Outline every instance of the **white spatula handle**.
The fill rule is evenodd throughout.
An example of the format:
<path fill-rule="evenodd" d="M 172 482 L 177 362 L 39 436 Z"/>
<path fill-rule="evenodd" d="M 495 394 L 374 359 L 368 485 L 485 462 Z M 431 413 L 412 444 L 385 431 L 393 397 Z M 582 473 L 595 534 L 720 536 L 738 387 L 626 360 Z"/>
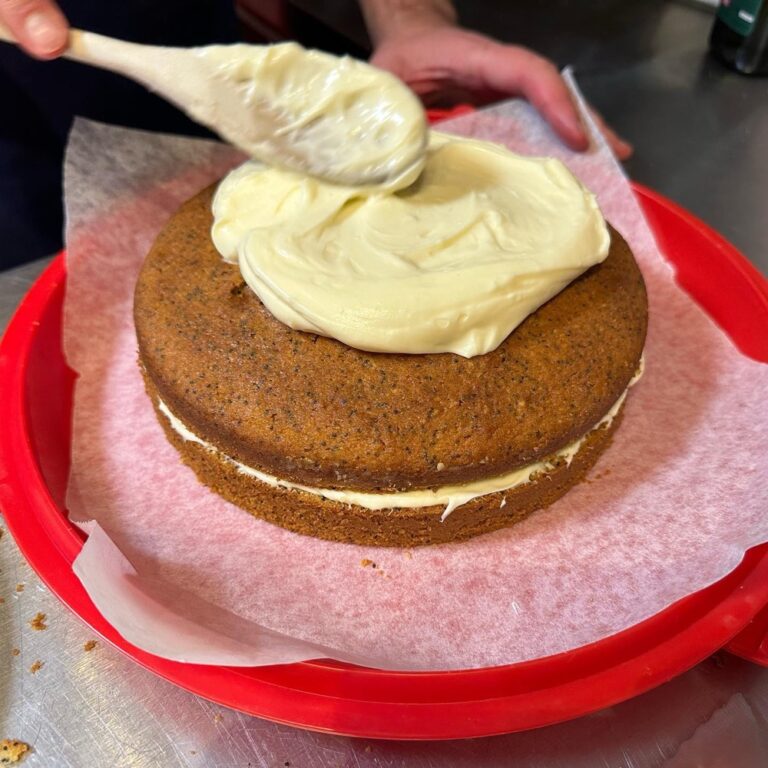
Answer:
<path fill-rule="evenodd" d="M 187 58 L 190 54 L 187 49 L 176 49 L 132 43 L 90 32 L 72 28 L 70 32 L 70 43 L 63 55 L 65 58 L 111 70 L 140 81 L 156 90 L 162 90 L 169 85 L 167 81 L 167 68 L 169 63 Z"/>
<path fill-rule="evenodd" d="M 187 49 L 176 49 L 132 43 L 73 28 L 69 32 L 69 44 L 62 56 L 68 59 L 110 70 L 139 81 L 153 90 L 170 95 L 175 95 L 173 84 L 169 82 L 169 65 L 182 63 L 190 54 Z M 17 44 L 19 43 L 7 28 L 0 24 L 0 40 Z"/>

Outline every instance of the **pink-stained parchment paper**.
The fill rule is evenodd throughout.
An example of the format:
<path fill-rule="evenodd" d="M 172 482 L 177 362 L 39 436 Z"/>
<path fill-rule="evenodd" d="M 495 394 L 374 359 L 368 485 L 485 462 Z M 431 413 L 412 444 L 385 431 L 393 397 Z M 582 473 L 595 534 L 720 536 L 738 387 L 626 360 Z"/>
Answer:
<path fill-rule="evenodd" d="M 69 364 L 80 373 L 75 396 L 72 468 L 68 499 L 71 516 L 92 533 L 74 567 L 99 609 L 130 642 L 164 657 L 200 663 L 254 665 L 325 656 L 394 669 L 455 669 L 511 663 L 572 649 L 633 625 L 733 570 L 749 547 L 768 539 L 768 466 L 766 458 L 768 367 L 744 357 L 674 282 L 670 267 L 661 258 L 622 172 L 601 139 L 583 156 L 564 149 L 533 110 L 522 102 L 511 102 L 443 124 L 441 129 L 496 140 L 519 152 L 559 156 L 596 192 L 607 218 L 630 241 L 648 283 L 651 316 L 644 377 L 628 397 L 624 422 L 588 480 L 551 507 L 512 528 L 455 545 L 403 550 L 359 547 L 305 538 L 259 521 L 201 487 L 165 439 L 146 396 L 136 364 L 136 344 L 131 315 L 133 288 L 140 265 L 154 237 L 180 203 L 230 168 L 239 158 L 223 145 L 78 122 L 71 135 L 66 166 L 68 273 L 65 313 L 65 348 Z"/>

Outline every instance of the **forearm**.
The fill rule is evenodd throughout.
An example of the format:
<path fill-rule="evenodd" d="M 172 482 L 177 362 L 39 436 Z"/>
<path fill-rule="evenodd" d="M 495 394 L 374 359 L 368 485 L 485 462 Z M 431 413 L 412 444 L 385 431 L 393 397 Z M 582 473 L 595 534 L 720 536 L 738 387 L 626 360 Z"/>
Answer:
<path fill-rule="evenodd" d="M 372 41 L 378 46 L 384 39 L 407 30 L 413 32 L 429 27 L 454 25 L 457 21 L 457 16 L 451 0 L 359 0 Z"/>

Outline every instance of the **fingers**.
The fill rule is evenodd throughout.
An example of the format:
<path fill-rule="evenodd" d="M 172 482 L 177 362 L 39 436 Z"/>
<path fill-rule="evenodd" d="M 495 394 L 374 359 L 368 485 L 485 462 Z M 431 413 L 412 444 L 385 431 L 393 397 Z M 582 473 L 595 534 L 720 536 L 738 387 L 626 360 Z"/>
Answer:
<path fill-rule="evenodd" d="M 534 67 L 526 68 L 522 82 L 523 94 L 537 109 L 568 146 L 576 151 L 583 151 L 589 148 L 589 137 L 573 98 L 557 68 L 548 61 Z"/>
<path fill-rule="evenodd" d="M 634 150 L 633 146 L 624 140 L 611 128 L 607 125 L 602 117 L 594 108 L 590 108 L 590 113 L 598 128 L 605 138 L 617 158 L 622 161 L 628 159 L 632 154 Z"/>
<path fill-rule="evenodd" d="M 491 83 L 494 89 L 522 96 L 532 103 L 568 146 L 578 151 L 586 150 L 589 145 L 589 137 L 571 93 L 558 69 L 551 62 L 524 48 L 495 45 L 483 59 L 484 78 Z M 607 125 L 599 114 L 591 110 L 592 115 L 612 150 L 621 161 L 627 159 L 633 152 L 632 146 L 621 138 Z"/>
<path fill-rule="evenodd" d="M 50 0 L 0 0 L 0 22 L 8 28 L 23 49 L 32 55 L 42 59 L 54 58 L 65 50 L 68 40 L 68 23 L 60 9 Z"/>
<path fill-rule="evenodd" d="M 439 97 L 440 104 L 451 100 L 445 96 L 475 103 L 482 103 L 510 96 L 523 96 L 537 109 L 567 145 L 578 152 L 589 148 L 589 136 L 572 95 L 561 74 L 552 62 L 523 47 L 502 44 L 482 35 L 457 28 L 441 28 L 418 36 L 388 41 L 377 49 L 372 62 L 397 74 L 425 100 L 430 102 Z M 599 115 L 592 110 L 595 121 L 618 158 L 624 160 L 632 154 L 632 147 L 607 126 Z"/>
<path fill-rule="evenodd" d="M 577 151 L 587 150 L 589 144 L 588 135 L 572 97 L 560 73 L 552 63 L 529 50 L 513 46 L 503 46 L 497 44 L 488 49 L 482 63 L 484 80 L 494 89 L 526 98 L 542 115 L 566 144 Z"/>

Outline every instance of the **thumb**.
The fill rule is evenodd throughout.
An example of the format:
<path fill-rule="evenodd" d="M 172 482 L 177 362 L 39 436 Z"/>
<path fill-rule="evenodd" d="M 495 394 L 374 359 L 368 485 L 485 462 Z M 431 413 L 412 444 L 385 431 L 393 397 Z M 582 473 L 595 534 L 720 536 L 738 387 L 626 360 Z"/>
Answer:
<path fill-rule="evenodd" d="M 54 58 L 65 50 L 68 40 L 68 23 L 60 9 L 50 0 L 0 0 L 0 23 L 5 25 L 22 48 L 32 55 L 42 59 Z"/>

